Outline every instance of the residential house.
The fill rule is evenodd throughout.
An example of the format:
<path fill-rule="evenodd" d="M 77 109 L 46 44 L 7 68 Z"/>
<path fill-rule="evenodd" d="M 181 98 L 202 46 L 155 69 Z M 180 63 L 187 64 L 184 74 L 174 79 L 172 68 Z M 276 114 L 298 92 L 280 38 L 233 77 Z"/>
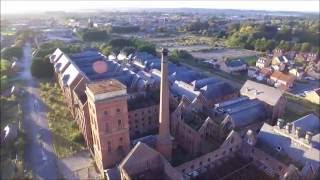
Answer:
<path fill-rule="evenodd" d="M 260 68 L 260 69 L 269 67 L 271 63 L 272 59 L 268 57 L 259 57 L 257 61 L 256 62 L 256 66 Z"/>
<path fill-rule="evenodd" d="M 259 74 L 259 69 L 256 67 L 250 66 L 248 69 L 248 77 L 252 78 L 256 78 Z"/>
<path fill-rule="evenodd" d="M 320 104 L 320 88 L 310 91 L 306 91 L 305 94 L 305 99 L 306 99 L 311 102 L 316 104 Z"/>
<path fill-rule="evenodd" d="M 276 71 L 284 71 L 289 61 L 286 57 L 287 56 L 275 56 L 272 58 L 271 67 Z"/>
<path fill-rule="evenodd" d="M 233 60 L 225 61 L 225 68 L 223 68 L 225 71 L 229 73 L 242 71 L 247 69 L 247 64 L 241 59 L 236 59 L 238 60 Z"/>
<path fill-rule="evenodd" d="M 293 87 L 293 84 L 295 80 L 295 76 L 294 76 L 290 74 L 285 74 L 279 71 L 274 71 L 270 77 L 271 82 L 275 85 L 274 86 L 282 90 L 288 90 Z"/>
<path fill-rule="evenodd" d="M 302 68 L 296 67 L 294 68 L 293 68 L 289 70 L 289 74 L 290 74 L 296 77 L 296 79 L 297 79 L 301 80 L 303 77 L 305 73 L 305 72 Z"/>
<path fill-rule="evenodd" d="M 271 119 L 270 124 L 273 124 L 275 120 L 283 115 L 286 103 L 286 99 L 283 95 L 283 92 L 280 90 L 269 86 L 264 84 L 259 83 L 249 80 L 247 80 L 240 90 L 240 95 L 249 97 L 251 99 L 257 99 L 262 102 L 263 102 L 266 107 L 267 111 L 267 113 L 271 115 Z"/>

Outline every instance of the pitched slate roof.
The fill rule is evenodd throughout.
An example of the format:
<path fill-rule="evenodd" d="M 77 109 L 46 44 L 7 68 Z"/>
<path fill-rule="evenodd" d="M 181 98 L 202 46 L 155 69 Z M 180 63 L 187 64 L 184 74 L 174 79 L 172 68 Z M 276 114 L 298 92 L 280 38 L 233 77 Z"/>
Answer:
<path fill-rule="evenodd" d="M 244 99 L 241 101 L 234 101 L 235 103 L 234 104 L 230 104 L 224 107 L 228 117 L 230 117 L 232 122 L 233 122 L 235 129 L 242 128 L 254 123 L 263 122 L 268 117 L 267 112 L 264 105 L 259 101 L 257 100 Z"/>
<path fill-rule="evenodd" d="M 268 124 L 265 123 L 262 127 L 257 137 L 258 143 L 257 141 L 257 146 L 260 147 L 264 151 L 272 155 L 276 158 L 281 155 L 286 155 L 291 159 L 296 162 L 298 162 L 305 166 L 306 162 L 310 163 L 315 167 L 319 167 L 320 159 L 320 150 L 313 147 L 309 147 L 299 143 L 293 141 L 296 141 L 294 137 L 289 135 L 290 136 L 283 134 L 285 133 L 279 133 L 280 131 L 273 127 Z M 280 151 L 279 153 L 279 148 L 281 149 Z"/>
<path fill-rule="evenodd" d="M 191 83 L 194 87 L 195 90 L 197 90 L 209 84 L 211 84 L 215 83 L 220 82 L 219 80 L 213 77 L 209 77 L 207 78 L 196 80 Z"/>
<path fill-rule="evenodd" d="M 54 65 L 55 70 L 58 72 L 60 72 L 64 69 L 69 65 L 71 60 L 70 59 L 67 55 L 63 54 L 59 59 Z"/>
<path fill-rule="evenodd" d="M 78 69 L 71 63 L 64 72 L 61 77 L 64 85 L 70 86 L 72 83 L 77 77 L 80 73 Z"/>
<path fill-rule="evenodd" d="M 225 62 L 225 64 L 229 67 L 237 67 L 245 65 L 245 63 L 242 59 L 238 59 L 236 60 L 230 60 Z"/>
<path fill-rule="evenodd" d="M 139 163 L 144 163 L 151 159 L 157 158 L 157 157 L 161 155 L 156 151 L 145 144 L 141 142 L 138 142 L 134 147 L 127 155 L 120 164 L 119 167 L 119 168 L 124 169 L 130 176 L 130 174 L 134 174 L 135 168 Z"/>
<path fill-rule="evenodd" d="M 200 92 L 198 91 L 194 91 L 192 86 L 182 81 L 174 81 L 170 88 L 172 93 L 180 97 L 181 99 L 183 96 L 185 97 L 190 101 L 192 102 L 196 97 L 200 95 Z"/>
<path fill-rule="evenodd" d="M 302 131 L 309 131 L 313 133 L 314 135 L 320 133 L 320 122 L 319 118 L 315 115 L 314 114 L 310 114 L 308 115 L 307 115 L 298 119 L 293 122 L 292 123 L 294 128 L 299 127 L 300 127 Z"/>
<path fill-rule="evenodd" d="M 240 94 L 244 96 L 248 96 L 250 99 L 254 99 L 256 98 L 272 106 L 276 105 L 280 99 L 282 97 L 283 93 L 282 91 L 272 87 L 259 83 L 249 80 L 247 80 L 240 90 Z"/>
<path fill-rule="evenodd" d="M 235 89 L 229 83 L 223 82 L 219 82 L 215 83 L 209 84 L 201 88 L 200 90 L 206 99 L 212 100 L 215 99 L 223 97 L 229 95 L 233 94 L 235 91 Z"/>

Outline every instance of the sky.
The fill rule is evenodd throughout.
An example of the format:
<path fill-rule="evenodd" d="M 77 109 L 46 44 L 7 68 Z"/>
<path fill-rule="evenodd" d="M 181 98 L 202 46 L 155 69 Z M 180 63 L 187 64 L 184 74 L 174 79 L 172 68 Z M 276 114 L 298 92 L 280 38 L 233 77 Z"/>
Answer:
<path fill-rule="evenodd" d="M 167 1 L 169 0 L 161 1 L 152 0 L 136 1 L 89 1 L 60 1 L 62 0 L 54 1 L 47 0 L 37 1 L 28 1 L 30 0 L 23 1 L 1 0 L 1 14 L 16 14 L 31 13 L 49 11 L 72 11 L 84 9 L 104 9 L 127 8 L 201 8 L 224 9 L 258 10 L 283 11 L 317 12 L 319 12 L 319 0 L 290 0 L 292 1 L 284 0 L 245 0 L 247 1 L 239 0 L 231 0 L 193 1 L 184 1 L 180 0 L 176 1 Z"/>

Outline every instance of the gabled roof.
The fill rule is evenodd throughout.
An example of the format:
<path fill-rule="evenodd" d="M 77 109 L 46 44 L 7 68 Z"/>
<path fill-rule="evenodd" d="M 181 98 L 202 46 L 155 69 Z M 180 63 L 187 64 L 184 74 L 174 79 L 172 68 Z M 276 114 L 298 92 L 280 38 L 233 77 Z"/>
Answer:
<path fill-rule="evenodd" d="M 230 60 L 225 62 L 226 66 L 231 67 L 237 67 L 245 65 L 245 63 L 242 59 L 238 59 L 236 60 Z"/>
<path fill-rule="evenodd" d="M 80 73 L 78 69 L 71 63 L 64 72 L 61 77 L 64 84 L 65 85 L 70 86 L 71 84 L 76 78 Z"/>
<path fill-rule="evenodd" d="M 214 99 L 223 97 L 234 93 L 235 91 L 235 89 L 229 83 L 223 82 L 217 82 L 219 83 L 215 83 L 209 84 L 201 88 L 200 90 L 205 98 L 209 100 L 213 100 Z"/>
<path fill-rule="evenodd" d="M 195 90 L 197 90 L 209 84 L 221 82 L 219 80 L 213 77 L 209 77 L 207 78 L 196 80 L 191 83 L 194 87 Z"/>
<path fill-rule="evenodd" d="M 320 152 L 318 149 L 311 147 L 306 146 L 302 144 L 294 142 L 295 140 L 293 136 L 285 136 L 284 133 L 279 133 L 280 131 L 275 129 L 275 128 L 266 123 L 265 123 L 260 130 L 260 131 L 257 137 L 257 143 L 258 147 L 261 147 L 261 150 L 273 155 L 276 159 L 279 155 L 286 155 L 296 162 L 303 164 L 301 165 L 305 165 L 307 162 L 319 167 L 320 159 Z M 280 147 L 280 152 L 278 152 Z"/>
<path fill-rule="evenodd" d="M 271 76 L 271 78 L 276 78 L 274 79 L 281 80 L 287 82 L 292 82 L 296 79 L 295 78 L 293 75 L 289 74 L 285 74 L 279 71 L 274 71 Z"/>
<path fill-rule="evenodd" d="M 55 63 L 62 55 L 63 53 L 58 47 L 50 57 L 50 62 L 53 63 Z"/>
<path fill-rule="evenodd" d="M 199 91 L 194 91 L 192 86 L 182 81 L 174 81 L 174 82 L 170 88 L 172 93 L 179 96 L 181 99 L 183 96 L 186 97 L 191 103 L 198 95 L 199 97 L 200 93 Z"/>
<path fill-rule="evenodd" d="M 153 159 L 159 157 L 160 159 L 160 155 L 159 152 L 156 151 L 145 144 L 141 142 L 138 142 L 134 147 L 127 155 L 120 164 L 119 167 L 120 168 L 125 170 L 129 175 L 133 173 L 132 172 L 131 170 L 135 169 L 136 166 L 141 163 L 144 163 L 150 159 Z"/>
<path fill-rule="evenodd" d="M 315 115 L 314 114 L 311 114 L 307 115 L 298 119 L 293 122 L 292 121 L 293 127 L 300 127 L 302 131 L 309 131 L 313 133 L 313 134 L 317 134 L 320 133 L 320 122 L 319 118 Z"/>
<path fill-rule="evenodd" d="M 256 98 L 272 106 L 276 105 L 282 96 L 283 94 L 283 92 L 275 88 L 259 83 L 249 80 L 247 80 L 240 90 L 240 94 L 244 96 L 248 96 L 250 99 L 254 99 Z"/>
<path fill-rule="evenodd" d="M 70 59 L 67 55 L 63 54 L 55 64 L 54 67 L 56 71 L 60 72 L 64 69 L 69 65 L 71 60 Z"/>
<path fill-rule="evenodd" d="M 241 99 L 241 101 L 235 101 L 234 105 L 231 104 L 227 106 L 225 106 L 225 112 L 227 113 L 227 117 L 230 117 L 235 129 L 242 128 L 254 123 L 264 122 L 263 121 L 267 119 L 267 114 L 266 110 L 264 106 L 261 102 L 257 100 Z"/>

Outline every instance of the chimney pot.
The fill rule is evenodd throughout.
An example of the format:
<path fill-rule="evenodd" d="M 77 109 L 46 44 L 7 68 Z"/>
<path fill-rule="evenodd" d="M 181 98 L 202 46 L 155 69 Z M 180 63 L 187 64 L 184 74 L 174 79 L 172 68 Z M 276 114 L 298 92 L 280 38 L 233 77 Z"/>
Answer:
<path fill-rule="evenodd" d="M 310 144 L 312 137 L 313 134 L 309 131 L 307 131 L 305 137 L 306 140 L 308 144 Z"/>
<path fill-rule="evenodd" d="M 279 118 L 277 122 L 277 125 L 280 129 L 283 128 L 284 124 L 284 120 Z"/>
<path fill-rule="evenodd" d="M 168 56 L 168 51 L 169 53 L 168 49 L 164 48 L 162 48 L 162 55 L 164 56 Z"/>
<path fill-rule="evenodd" d="M 302 128 L 299 127 L 295 128 L 295 134 L 297 138 L 300 138 L 302 133 L 301 129 Z"/>
<path fill-rule="evenodd" d="M 291 133 L 292 125 L 291 123 L 287 123 L 285 128 L 286 128 L 287 133 Z"/>

